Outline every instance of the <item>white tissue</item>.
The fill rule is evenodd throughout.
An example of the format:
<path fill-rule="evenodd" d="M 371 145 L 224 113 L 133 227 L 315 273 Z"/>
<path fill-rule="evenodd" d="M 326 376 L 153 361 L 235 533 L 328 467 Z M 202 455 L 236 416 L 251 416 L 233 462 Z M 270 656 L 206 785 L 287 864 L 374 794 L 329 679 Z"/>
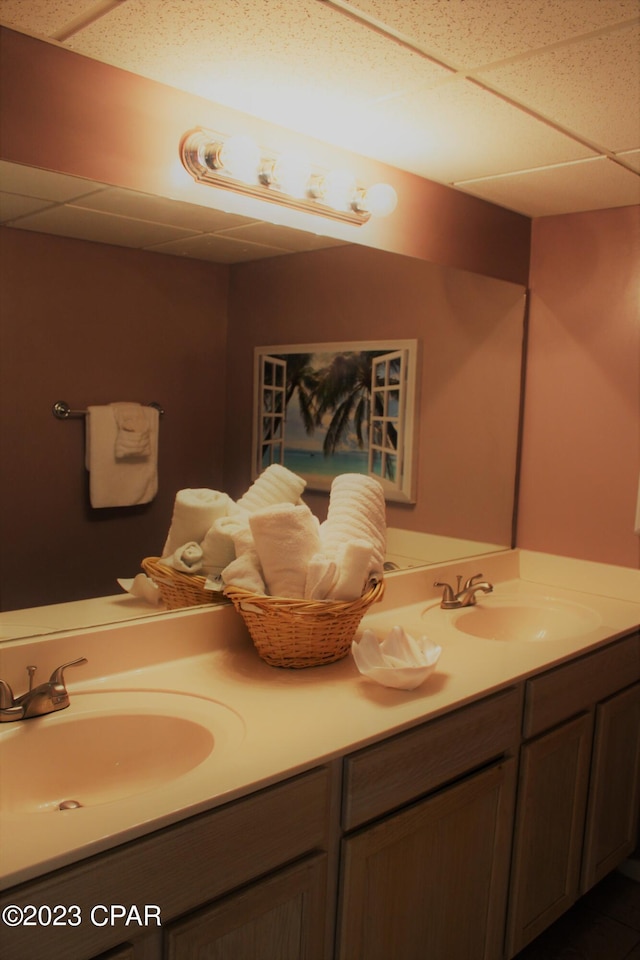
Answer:
<path fill-rule="evenodd" d="M 158 604 L 161 599 L 160 593 L 156 584 L 148 577 L 142 573 L 138 573 L 134 579 L 128 579 L 118 578 L 117 582 L 124 590 L 134 597 L 142 599 L 153 604 Z"/>
<path fill-rule="evenodd" d="M 412 691 L 421 684 L 435 671 L 442 649 L 424 635 L 417 641 L 400 626 L 395 626 L 381 643 L 373 631 L 365 630 L 359 641 L 353 641 L 351 649 L 356 666 L 361 674 L 385 686 Z"/>

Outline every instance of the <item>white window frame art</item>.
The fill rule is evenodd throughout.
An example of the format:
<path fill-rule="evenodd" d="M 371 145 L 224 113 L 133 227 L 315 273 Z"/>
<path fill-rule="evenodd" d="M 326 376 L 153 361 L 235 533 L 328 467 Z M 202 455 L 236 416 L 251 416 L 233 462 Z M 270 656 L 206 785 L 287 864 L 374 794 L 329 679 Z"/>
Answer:
<path fill-rule="evenodd" d="M 270 463 L 281 463 L 306 480 L 308 490 L 329 490 L 334 476 L 346 472 L 359 472 L 376 477 L 381 483 L 388 501 L 415 503 L 415 469 L 416 449 L 418 340 L 381 340 L 259 346 L 254 348 L 254 411 L 252 445 L 252 478 L 257 477 Z"/>

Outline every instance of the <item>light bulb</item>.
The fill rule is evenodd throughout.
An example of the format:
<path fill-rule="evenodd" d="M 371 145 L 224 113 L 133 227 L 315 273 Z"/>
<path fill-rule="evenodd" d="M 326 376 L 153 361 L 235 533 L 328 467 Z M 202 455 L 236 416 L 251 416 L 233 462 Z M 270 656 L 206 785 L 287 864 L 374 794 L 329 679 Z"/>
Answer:
<path fill-rule="evenodd" d="M 351 207 L 356 187 L 355 178 L 350 172 L 343 170 L 336 170 L 328 173 L 322 180 L 319 191 L 320 200 L 329 206 L 337 210 L 346 210 Z"/>
<path fill-rule="evenodd" d="M 218 152 L 218 158 L 225 172 L 235 179 L 248 183 L 256 181 L 260 159 L 260 153 L 258 147 L 250 137 L 243 135 L 235 135 L 226 140 Z"/>
<path fill-rule="evenodd" d="M 397 194 L 395 190 L 391 185 L 383 183 L 378 183 L 367 189 L 358 204 L 358 208 L 368 212 L 375 216 L 385 217 L 395 210 L 398 200 Z"/>
<path fill-rule="evenodd" d="M 285 193 L 293 197 L 303 197 L 307 191 L 311 170 L 311 164 L 304 154 L 291 151 L 286 151 L 273 163 L 273 178 L 278 187 Z"/>

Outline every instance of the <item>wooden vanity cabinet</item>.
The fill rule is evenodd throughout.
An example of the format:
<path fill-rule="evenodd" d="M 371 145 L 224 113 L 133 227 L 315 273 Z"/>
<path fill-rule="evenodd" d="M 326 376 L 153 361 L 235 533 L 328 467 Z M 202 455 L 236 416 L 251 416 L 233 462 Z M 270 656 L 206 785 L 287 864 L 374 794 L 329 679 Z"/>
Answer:
<path fill-rule="evenodd" d="M 581 892 L 585 892 L 612 870 L 634 850 L 640 815 L 640 682 L 598 705 L 595 712 L 595 726 L 591 780 L 587 813 L 581 888 Z"/>
<path fill-rule="evenodd" d="M 170 925 L 166 933 L 166 950 L 163 960 L 254 960 L 324 960 L 324 930 L 326 909 L 327 855 L 318 855 L 306 859 L 290 868 L 281 870 L 268 878 Z"/>
<path fill-rule="evenodd" d="M 507 938 L 507 957 L 512 957 L 570 907 L 581 894 L 621 862 L 633 850 L 637 831 L 640 734 L 640 635 L 635 634 L 525 682 L 524 742 L 521 751 Z"/>
<path fill-rule="evenodd" d="M 344 817 L 349 830 L 342 844 L 337 960 L 422 960 L 425 956 L 440 960 L 457 957 L 498 960 L 502 955 L 515 789 L 515 761 L 508 757 L 518 742 L 521 700 L 518 690 L 510 689 L 351 756 L 345 763 L 345 794 Z M 358 826 L 373 813 L 375 821 Z"/>
<path fill-rule="evenodd" d="M 88 960 L 117 947 L 115 955 L 138 960 L 164 960 L 166 951 L 177 958 L 214 957 L 218 960 L 241 956 L 247 960 L 284 960 L 292 954 L 278 951 L 296 937 L 295 960 L 324 960 L 326 917 L 326 860 L 334 796 L 331 766 L 317 769 L 119 847 L 0 894 L 0 909 L 6 905 L 79 905 L 83 922 L 78 926 L 5 928 L 1 930 L 3 954 L 15 960 L 28 960 L 46 956 L 48 960 Z M 160 905 L 161 926 L 92 925 L 91 908 L 97 905 Z M 252 953 L 249 945 L 259 937 L 259 944 Z"/>

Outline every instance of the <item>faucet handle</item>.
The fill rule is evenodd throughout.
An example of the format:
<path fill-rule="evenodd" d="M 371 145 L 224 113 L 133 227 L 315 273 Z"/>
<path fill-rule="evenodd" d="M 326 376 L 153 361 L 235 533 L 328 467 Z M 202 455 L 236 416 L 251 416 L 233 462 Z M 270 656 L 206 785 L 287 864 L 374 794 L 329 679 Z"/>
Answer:
<path fill-rule="evenodd" d="M 445 602 L 454 601 L 454 591 L 452 587 L 449 583 L 445 582 L 435 581 L 433 587 L 444 588 L 443 593 L 443 599 Z"/>
<path fill-rule="evenodd" d="M 0 710 L 7 710 L 14 706 L 14 702 L 13 691 L 8 683 L 0 679 Z"/>
<path fill-rule="evenodd" d="M 61 665 L 54 670 L 50 678 L 50 683 L 64 685 L 64 672 L 67 667 L 84 664 L 88 662 L 86 658 L 82 657 Z"/>
<path fill-rule="evenodd" d="M 483 573 L 479 573 L 471 577 L 466 580 L 464 588 L 466 590 L 473 586 L 475 583 L 483 577 Z"/>

